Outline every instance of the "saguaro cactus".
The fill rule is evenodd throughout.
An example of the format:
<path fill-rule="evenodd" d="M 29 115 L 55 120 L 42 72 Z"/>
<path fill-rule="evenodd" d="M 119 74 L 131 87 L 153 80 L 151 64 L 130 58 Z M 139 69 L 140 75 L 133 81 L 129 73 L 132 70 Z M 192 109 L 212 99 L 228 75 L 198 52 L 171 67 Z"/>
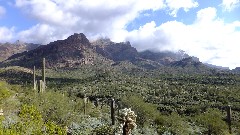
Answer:
<path fill-rule="evenodd" d="M 36 74 L 35 67 L 34 65 L 33 72 L 33 86 L 34 90 L 38 89 L 35 87 L 37 87 L 36 80 Z"/>
<path fill-rule="evenodd" d="M 231 106 L 229 104 L 227 107 L 227 121 L 229 128 L 229 133 L 231 134 L 232 133 L 231 124 Z"/>
<path fill-rule="evenodd" d="M 46 86 L 46 81 L 45 77 L 46 79 L 45 74 L 45 58 L 43 58 L 42 65 L 42 74 L 43 88 L 41 89 L 45 90 Z"/>
<path fill-rule="evenodd" d="M 40 80 L 38 82 L 38 91 L 39 93 L 43 92 L 43 82 L 44 81 Z"/>
<path fill-rule="evenodd" d="M 111 102 L 111 115 L 112 125 L 115 125 L 115 101 L 112 97 Z"/>
<path fill-rule="evenodd" d="M 87 104 L 87 96 L 85 94 L 83 99 L 84 105 L 84 115 L 86 115 L 86 110 L 87 106 L 86 108 Z"/>
<path fill-rule="evenodd" d="M 99 100 L 100 99 L 96 98 L 96 108 L 98 108 L 99 104 Z"/>

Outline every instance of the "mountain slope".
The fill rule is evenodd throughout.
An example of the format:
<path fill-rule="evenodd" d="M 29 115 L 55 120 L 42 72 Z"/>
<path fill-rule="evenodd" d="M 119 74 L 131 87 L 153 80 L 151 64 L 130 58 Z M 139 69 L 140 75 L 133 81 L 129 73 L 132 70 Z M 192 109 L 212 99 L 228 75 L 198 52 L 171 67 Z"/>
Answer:
<path fill-rule="evenodd" d="M 25 51 L 29 51 L 35 49 L 39 46 L 41 45 L 29 43 L 23 43 L 19 41 L 18 41 L 14 43 L 7 43 L 1 44 L 0 42 L 0 62 L 5 60 L 9 58 L 11 56 L 15 54 L 24 52 Z"/>
<path fill-rule="evenodd" d="M 170 67 L 180 71 L 181 72 L 189 74 L 189 73 L 191 74 L 196 73 L 207 74 L 211 74 L 218 71 L 217 70 L 217 69 L 206 66 L 206 65 L 199 61 L 199 59 L 195 57 L 187 57 L 189 58 L 185 58 L 179 61 L 178 61 L 171 63 Z"/>
<path fill-rule="evenodd" d="M 60 40 L 53 42 L 52 42 L 47 45 L 41 46 L 35 49 L 28 52 L 25 52 L 11 56 L 10 58 L 2 63 L 5 66 L 10 66 L 8 65 L 14 66 L 31 67 L 35 66 L 40 67 L 41 65 L 41 61 L 43 57 L 46 58 L 46 67 L 50 68 L 53 67 L 72 67 L 76 66 L 92 64 L 103 61 L 107 62 L 107 61 L 111 63 L 111 61 L 104 58 L 96 53 L 93 46 L 91 45 L 89 41 L 84 34 L 80 33 L 82 34 L 75 34 L 71 36 L 64 40 Z"/>
<path fill-rule="evenodd" d="M 148 50 L 146 51 L 140 52 L 139 55 L 141 58 L 151 60 L 157 62 L 158 62 L 164 65 L 168 65 L 172 63 L 173 62 L 181 60 L 188 57 L 191 57 L 184 52 L 185 51 L 172 52 L 168 51 L 160 52 L 153 52 Z"/>

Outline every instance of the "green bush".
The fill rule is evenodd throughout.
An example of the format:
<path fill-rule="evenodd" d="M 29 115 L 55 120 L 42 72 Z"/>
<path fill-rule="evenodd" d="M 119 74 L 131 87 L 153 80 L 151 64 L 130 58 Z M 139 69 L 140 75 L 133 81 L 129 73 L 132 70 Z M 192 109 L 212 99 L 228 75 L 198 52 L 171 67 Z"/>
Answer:
<path fill-rule="evenodd" d="M 49 91 L 36 95 L 35 98 L 29 103 L 31 103 L 38 107 L 39 110 L 42 114 L 44 121 L 53 121 L 58 124 L 66 125 L 71 122 L 74 118 L 75 117 L 71 115 L 74 114 L 74 108 L 75 103 L 66 96 L 58 92 L 55 92 Z"/>
<path fill-rule="evenodd" d="M 3 102 L 1 101 L 7 98 L 11 95 L 11 93 L 8 87 L 10 87 L 5 83 L 7 82 L 0 81 L 0 102 Z"/>
<path fill-rule="evenodd" d="M 123 98 L 123 102 L 128 108 L 132 108 L 132 110 L 136 113 L 137 117 L 137 122 L 138 124 L 137 124 L 139 127 L 139 123 L 141 125 L 143 126 L 144 124 L 148 125 L 151 121 L 153 121 L 159 112 L 157 111 L 157 107 L 154 105 L 149 103 L 143 102 L 145 101 L 141 98 L 135 95 L 134 95 L 127 97 Z"/>
<path fill-rule="evenodd" d="M 228 133 L 228 128 L 226 122 L 222 120 L 222 116 L 220 111 L 217 109 L 208 109 L 205 113 L 201 114 L 198 116 L 196 116 L 196 120 L 198 124 L 199 124 L 205 128 L 205 131 L 203 132 L 215 135 L 222 135 L 226 134 L 227 131 Z"/>
<path fill-rule="evenodd" d="M 24 134 L 29 135 L 29 134 L 40 135 L 44 134 L 55 135 L 55 134 L 62 135 L 66 134 L 66 130 L 60 126 L 55 124 L 52 122 L 48 122 L 46 123 L 44 122 L 41 114 L 35 106 L 31 105 L 22 105 L 18 115 L 19 119 L 19 120 L 14 123 L 10 124 L 12 125 L 4 126 L 2 124 L 2 120 L 3 122 L 4 118 L 1 118 L 0 130 L 0 134 L 5 135 L 20 135 Z"/>
<path fill-rule="evenodd" d="M 177 114 L 178 113 L 173 112 L 172 114 L 168 116 L 166 115 L 160 115 L 155 119 L 155 123 L 157 126 L 157 130 L 159 134 L 169 133 L 173 134 L 178 135 L 188 134 L 189 130 L 188 132 L 189 125 L 188 125 L 186 120 Z"/>
<path fill-rule="evenodd" d="M 114 135 L 114 130 L 111 126 L 105 125 L 98 127 L 96 129 L 95 128 L 93 132 L 97 135 Z"/>

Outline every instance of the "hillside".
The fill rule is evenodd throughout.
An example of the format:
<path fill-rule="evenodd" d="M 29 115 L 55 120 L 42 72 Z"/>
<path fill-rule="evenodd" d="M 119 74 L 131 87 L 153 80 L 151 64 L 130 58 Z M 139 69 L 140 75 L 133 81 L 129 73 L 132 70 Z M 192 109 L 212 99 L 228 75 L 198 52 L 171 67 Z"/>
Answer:
<path fill-rule="evenodd" d="M 96 53 L 93 47 L 85 36 L 85 35 L 81 33 L 82 34 L 75 34 L 71 36 L 64 40 L 60 40 L 53 42 L 52 42 L 47 45 L 43 45 L 33 50 L 26 52 L 25 52 L 11 56 L 8 60 L 4 61 L 3 64 L 5 66 L 21 66 L 31 68 L 35 65 L 36 67 L 40 67 L 41 65 L 41 61 L 43 57 L 46 58 L 46 67 L 48 68 L 59 67 L 57 68 L 68 67 L 75 67 L 83 65 L 93 65 L 97 63 L 111 63 L 111 61 L 104 58 Z"/>
<path fill-rule="evenodd" d="M 25 51 L 29 51 L 35 49 L 39 46 L 41 45 L 29 43 L 23 43 L 19 41 L 18 41 L 14 43 L 0 43 L 0 62 L 5 60 L 9 58 L 11 56 L 15 54 L 24 52 Z"/>

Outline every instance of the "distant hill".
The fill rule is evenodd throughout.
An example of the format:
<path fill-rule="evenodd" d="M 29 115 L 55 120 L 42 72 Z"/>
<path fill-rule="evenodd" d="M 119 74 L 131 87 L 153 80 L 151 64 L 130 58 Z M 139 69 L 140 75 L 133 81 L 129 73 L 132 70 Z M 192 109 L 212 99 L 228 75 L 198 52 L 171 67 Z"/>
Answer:
<path fill-rule="evenodd" d="M 231 70 L 231 72 L 240 74 L 240 67 L 236 67 L 236 68 Z"/>
<path fill-rule="evenodd" d="M 185 58 L 190 57 L 190 56 L 183 51 L 173 52 L 168 51 L 160 52 L 155 52 L 147 50 L 148 51 L 144 51 L 139 53 L 141 58 L 150 60 L 158 62 L 161 64 L 166 65 L 168 65 L 173 62 L 181 60 Z"/>
<path fill-rule="evenodd" d="M 213 65 L 212 64 L 204 63 L 206 66 L 219 69 L 220 70 L 230 70 L 229 67 L 225 67 Z"/>
<path fill-rule="evenodd" d="M 35 49 L 39 46 L 40 46 L 39 44 L 25 43 L 18 41 L 14 42 L 16 43 L 0 43 L 0 62 L 5 60 L 9 58 L 11 56 L 15 54 L 24 52 L 25 51 L 29 51 Z"/>

